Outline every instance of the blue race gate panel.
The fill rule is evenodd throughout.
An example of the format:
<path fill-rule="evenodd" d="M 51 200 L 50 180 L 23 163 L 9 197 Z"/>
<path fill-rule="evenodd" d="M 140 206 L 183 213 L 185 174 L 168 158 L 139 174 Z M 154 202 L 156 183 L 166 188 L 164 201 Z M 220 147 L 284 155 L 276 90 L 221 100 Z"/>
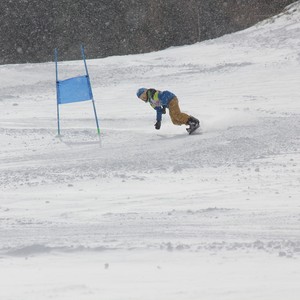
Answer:
<path fill-rule="evenodd" d="M 88 76 L 77 76 L 79 77 L 70 78 L 62 81 L 58 81 L 57 83 L 58 93 L 58 104 L 63 104 L 76 102 L 85 101 L 93 99 L 93 94 L 92 96 L 91 88 Z"/>

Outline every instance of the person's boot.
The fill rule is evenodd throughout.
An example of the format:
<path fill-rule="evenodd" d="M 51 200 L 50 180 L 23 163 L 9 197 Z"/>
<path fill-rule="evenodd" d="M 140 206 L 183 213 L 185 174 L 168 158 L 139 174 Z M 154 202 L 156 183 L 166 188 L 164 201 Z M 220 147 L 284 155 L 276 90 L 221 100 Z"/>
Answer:
<path fill-rule="evenodd" d="M 198 119 L 197 119 L 192 116 L 190 116 L 188 120 L 187 125 L 191 126 L 186 129 L 190 134 L 192 132 L 200 126 L 200 123 Z"/>

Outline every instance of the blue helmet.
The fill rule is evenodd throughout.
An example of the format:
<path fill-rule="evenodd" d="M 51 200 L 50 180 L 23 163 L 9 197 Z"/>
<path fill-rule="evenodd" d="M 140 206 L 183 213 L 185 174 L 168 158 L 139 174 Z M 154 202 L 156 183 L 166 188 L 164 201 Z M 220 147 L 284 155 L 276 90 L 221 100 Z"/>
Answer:
<path fill-rule="evenodd" d="M 136 93 L 137 97 L 141 97 L 139 96 L 147 90 L 148 89 L 144 88 L 139 88 Z"/>

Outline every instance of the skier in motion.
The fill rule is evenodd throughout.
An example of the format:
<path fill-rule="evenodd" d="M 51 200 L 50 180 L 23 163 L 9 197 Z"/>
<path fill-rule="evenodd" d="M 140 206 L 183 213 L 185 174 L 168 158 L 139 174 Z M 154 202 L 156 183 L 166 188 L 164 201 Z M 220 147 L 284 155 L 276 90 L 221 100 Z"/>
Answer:
<path fill-rule="evenodd" d="M 156 118 L 155 129 L 159 130 L 161 126 L 162 114 L 166 114 L 166 108 L 170 109 L 169 110 L 169 114 L 171 118 L 173 124 L 177 125 L 181 125 L 186 124 L 184 125 L 191 126 L 186 129 L 188 132 L 190 134 L 197 129 L 200 125 L 199 120 L 194 117 L 181 112 L 179 106 L 177 97 L 169 91 L 159 91 L 152 88 L 149 89 L 145 88 L 139 88 L 136 93 L 137 97 L 146 103 L 148 102 L 156 111 Z"/>

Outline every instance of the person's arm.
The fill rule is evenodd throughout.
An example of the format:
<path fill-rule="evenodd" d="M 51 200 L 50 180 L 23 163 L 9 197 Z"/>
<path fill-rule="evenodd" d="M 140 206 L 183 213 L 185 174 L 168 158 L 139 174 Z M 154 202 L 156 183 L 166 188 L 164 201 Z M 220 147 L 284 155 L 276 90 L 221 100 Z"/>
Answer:
<path fill-rule="evenodd" d="M 155 129 L 159 130 L 161 126 L 161 122 L 162 118 L 163 108 L 161 107 L 157 107 L 155 108 L 156 112 L 156 124 L 154 125 L 155 127 Z"/>

